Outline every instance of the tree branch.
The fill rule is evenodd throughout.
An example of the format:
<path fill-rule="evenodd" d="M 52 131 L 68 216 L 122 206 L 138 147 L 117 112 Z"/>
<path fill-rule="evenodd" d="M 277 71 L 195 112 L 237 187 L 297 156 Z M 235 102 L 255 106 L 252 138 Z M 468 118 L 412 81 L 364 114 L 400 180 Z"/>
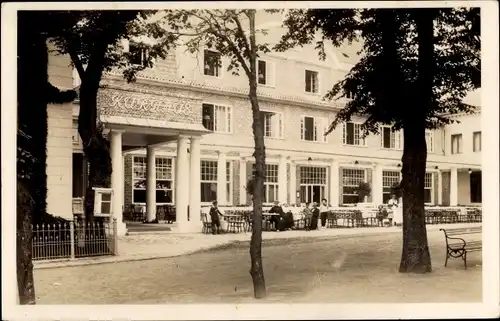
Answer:
<path fill-rule="evenodd" d="M 207 12 L 210 16 L 215 22 L 216 26 L 214 29 L 214 25 L 208 21 L 207 22 L 209 23 L 214 35 L 217 36 L 217 30 L 219 31 L 218 36 L 224 39 L 232 50 L 234 55 L 235 55 L 245 71 L 248 77 L 250 77 L 251 73 L 250 69 L 247 65 L 247 63 L 234 43 L 226 34 L 222 32 L 222 28 L 215 18 L 213 14 L 208 9 Z M 246 39 L 243 33 L 242 37 Z"/>
<path fill-rule="evenodd" d="M 244 44 L 246 48 L 246 51 L 247 49 L 249 53 L 250 51 L 250 46 L 245 35 L 245 33 L 242 27 L 241 22 L 240 22 L 237 14 L 235 12 L 233 17 L 232 17 L 236 24 L 238 28 L 238 30 L 241 34 L 241 36 L 244 40 Z"/>
<path fill-rule="evenodd" d="M 68 43 L 68 52 L 73 63 L 75 67 L 76 68 L 80 78 L 83 81 L 85 74 L 85 70 L 82 63 L 80 58 L 78 56 L 73 46 L 71 46 L 69 40 Z"/>

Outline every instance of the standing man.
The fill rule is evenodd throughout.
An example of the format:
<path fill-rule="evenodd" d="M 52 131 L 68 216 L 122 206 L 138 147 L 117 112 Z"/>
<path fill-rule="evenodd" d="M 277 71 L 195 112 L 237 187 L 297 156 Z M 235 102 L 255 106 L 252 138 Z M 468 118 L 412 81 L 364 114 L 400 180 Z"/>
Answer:
<path fill-rule="evenodd" d="M 220 234 L 221 230 L 221 226 L 220 219 L 219 215 L 223 216 L 221 212 L 219 210 L 217 201 L 213 201 L 209 213 L 211 220 L 212 234 Z"/>
<path fill-rule="evenodd" d="M 328 212 L 328 206 L 327 199 L 325 198 L 323 198 L 319 209 L 320 213 L 321 224 L 321 228 L 324 229 L 326 225 L 326 223 Z"/>
<path fill-rule="evenodd" d="M 318 227 L 318 220 L 320 213 L 320 211 L 316 202 L 313 203 L 312 216 L 310 229 L 312 230 L 316 230 Z"/>

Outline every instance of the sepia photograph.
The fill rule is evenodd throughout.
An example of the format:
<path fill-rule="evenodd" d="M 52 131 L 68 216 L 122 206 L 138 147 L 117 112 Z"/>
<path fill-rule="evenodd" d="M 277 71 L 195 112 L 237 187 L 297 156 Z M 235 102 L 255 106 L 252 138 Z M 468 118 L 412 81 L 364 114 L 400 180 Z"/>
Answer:
<path fill-rule="evenodd" d="M 239 319 L 330 319 L 500 317 L 499 278 L 498 3 L 491 1 L 433 1 L 243 2 L 112 2 L 11 3 L 2 5 L 2 291 L 3 319 Z"/>

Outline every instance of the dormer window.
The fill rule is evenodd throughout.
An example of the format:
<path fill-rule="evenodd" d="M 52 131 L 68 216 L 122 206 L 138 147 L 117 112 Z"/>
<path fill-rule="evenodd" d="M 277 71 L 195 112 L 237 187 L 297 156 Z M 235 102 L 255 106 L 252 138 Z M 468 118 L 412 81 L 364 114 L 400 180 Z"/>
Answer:
<path fill-rule="evenodd" d="M 129 43 L 129 47 L 130 61 L 132 65 L 146 66 L 147 54 L 147 50 L 143 48 L 141 48 L 138 44 L 134 43 L 130 42 L 132 43 Z"/>
<path fill-rule="evenodd" d="M 210 50 L 204 50 L 204 75 L 219 77 L 221 76 L 221 69 L 222 65 L 221 58 L 221 54 L 218 52 Z"/>

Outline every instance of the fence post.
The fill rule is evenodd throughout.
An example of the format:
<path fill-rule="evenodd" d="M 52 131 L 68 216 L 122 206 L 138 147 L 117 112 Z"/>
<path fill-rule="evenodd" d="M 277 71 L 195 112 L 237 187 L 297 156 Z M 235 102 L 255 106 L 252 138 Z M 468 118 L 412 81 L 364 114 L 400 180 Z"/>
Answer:
<path fill-rule="evenodd" d="M 115 256 L 118 255 L 118 241 L 117 224 L 117 219 L 115 218 L 113 218 L 113 251 Z"/>
<path fill-rule="evenodd" d="M 73 220 L 71 221 L 70 222 L 70 255 L 71 259 L 74 259 L 75 257 L 75 233 L 74 224 L 74 220 Z"/>

